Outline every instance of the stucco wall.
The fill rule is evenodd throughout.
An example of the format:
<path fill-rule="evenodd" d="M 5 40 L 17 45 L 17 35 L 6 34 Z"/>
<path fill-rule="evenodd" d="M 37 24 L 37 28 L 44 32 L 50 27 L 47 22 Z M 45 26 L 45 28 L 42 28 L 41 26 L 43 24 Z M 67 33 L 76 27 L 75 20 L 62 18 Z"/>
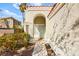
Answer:
<path fill-rule="evenodd" d="M 26 29 L 26 25 L 30 25 L 28 27 L 29 33 L 31 36 L 32 38 L 34 34 L 33 25 L 34 27 L 34 20 L 36 16 L 44 16 L 47 24 L 48 20 L 47 16 L 50 11 L 52 7 L 28 7 L 28 8 L 25 12 L 25 16 L 24 27 L 24 31 L 27 32 Z"/>
<path fill-rule="evenodd" d="M 13 25 L 13 19 L 7 19 L 9 27 L 9 28 L 13 28 L 14 23 Z"/>
<path fill-rule="evenodd" d="M 14 29 L 0 29 L 0 36 L 1 36 L 5 34 L 7 34 L 14 33 Z"/>
<path fill-rule="evenodd" d="M 45 36 L 45 40 L 49 43 L 56 54 L 57 55 L 79 55 L 79 4 L 74 4 L 68 3 L 70 4 L 65 4 L 51 19 L 47 22 L 47 26 Z"/>

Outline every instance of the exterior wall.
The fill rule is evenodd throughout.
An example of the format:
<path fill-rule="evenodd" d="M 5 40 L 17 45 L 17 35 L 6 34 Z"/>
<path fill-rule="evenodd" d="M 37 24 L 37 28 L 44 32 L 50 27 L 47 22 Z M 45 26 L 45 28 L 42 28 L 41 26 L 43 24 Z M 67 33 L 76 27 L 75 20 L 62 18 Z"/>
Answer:
<path fill-rule="evenodd" d="M 14 29 L 0 29 L 0 36 L 1 36 L 5 34 L 7 34 L 14 33 Z"/>
<path fill-rule="evenodd" d="M 28 8 L 25 12 L 25 16 L 24 27 L 24 31 L 27 32 L 26 29 L 26 25 L 28 25 L 28 30 L 30 35 L 33 37 L 34 33 L 34 30 L 32 29 L 34 29 L 33 25 L 34 27 L 34 20 L 36 16 L 40 16 L 41 15 L 45 17 L 46 21 L 47 24 L 48 20 L 47 16 L 50 11 L 52 7 L 28 7 Z"/>
<path fill-rule="evenodd" d="M 9 27 L 9 28 L 13 28 L 13 19 L 7 19 Z"/>
<path fill-rule="evenodd" d="M 8 27 L 4 24 L 6 23 L 0 22 L 0 28 L 6 28 Z"/>
<path fill-rule="evenodd" d="M 4 34 L 14 33 L 14 26 L 17 25 L 19 26 L 20 25 L 20 22 L 13 18 L 12 17 L 8 17 L 8 18 L 2 18 L 2 19 L 0 19 L 0 36 L 4 35 Z M 5 24 L 7 22 L 7 25 Z M 8 25 L 8 27 L 7 26 Z M 8 28 L 9 27 L 9 28 Z"/>
<path fill-rule="evenodd" d="M 45 39 L 50 45 L 56 54 L 57 55 L 79 55 L 79 4 L 75 3 L 77 4 L 68 3 L 70 4 L 66 4 L 53 16 L 52 17 L 47 23 L 47 27 L 45 35 Z"/>
<path fill-rule="evenodd" d="M 0 21 L 0 25 L 3 27 L 0 28 L 7 28 L 7 25 L 5 24 L 6 22 L 7 21 L 9 28 L 13 28 L 13 19 L 9 18 L 4 18 L 0 19 L 1 20 L 3 21 Z"/>
<path fill-rule="evenodd" d="M 17 20 L 13 18 L 9 18 L 7 19 L 9 27 L 10 28 L 14 28 L 16 26 L 20 26 L 21 23 Z"/>
<path fill-rule="evenodd" d="M 5 24 L 7 21 L 9 28 L 12 28 L 16 25 L 20 26 L 18 25 L 22 24 L 17 20 L 11 17 L 6 17 L 8 18 L 4 18 L 0 19 L 0 25 L 1 27 L 0 28 L 7 28 L 7 25 Z"/>

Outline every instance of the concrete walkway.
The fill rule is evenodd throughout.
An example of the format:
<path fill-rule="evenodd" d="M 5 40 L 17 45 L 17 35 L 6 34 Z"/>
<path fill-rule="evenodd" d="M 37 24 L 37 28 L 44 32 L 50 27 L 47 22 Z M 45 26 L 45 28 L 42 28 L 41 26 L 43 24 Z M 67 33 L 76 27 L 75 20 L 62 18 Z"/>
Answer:
<path fill-rule="evenodd" d="M 42 38 L 41 40 L 38 40 L 35 45 L 34 50 L 32 54 L 32 56 L 54 56 L 56 54 L 54 52 L 51 48 L 49 44 L 45 44 L 45 42 Z"/>
<path fill-rule="evenodd" d="M 38 40 L 35 45 L 34 50 L 32 54 L 32 56 L 47 56 L 47 53 L 44 40 Z"/>

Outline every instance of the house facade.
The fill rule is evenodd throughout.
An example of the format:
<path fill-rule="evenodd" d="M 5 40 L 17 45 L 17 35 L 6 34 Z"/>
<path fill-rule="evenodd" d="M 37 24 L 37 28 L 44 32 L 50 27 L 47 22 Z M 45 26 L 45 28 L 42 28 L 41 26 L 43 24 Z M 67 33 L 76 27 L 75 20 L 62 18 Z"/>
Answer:
<path fill-rule="evenodd" d="M 24 27 L 24 31 L 29 33 L 31 37 L 36 39 L 36 40 L 41 37 L 42 38 L 44 38 L 44 35 L 47 27 L 45 26 L 48 24 L 45 24 L 49 21 L 48 20 L 47 16 L 52 8 L 50 5 L 50 7 L 46 6 L 30 6 L 25 10 L 25 14 Z"/>
<path fill-rule="evenodd" d="M 18 26 L 20 26 L 21 22 L 11 17 L 7 17 L 5 18 L 1 18 L 0 21 L 0 36 L 5 35 L 3 34 L 14 33 L 14 28 Z"/>
<path fill-rule="evenodd" d="M 6 18 L 1 18 L 0 21 L 0 28 L 15 28 L 13 27 L 18 26 L 22 23 L 21 22 L 17 20 L 12 17 L 8 17 Z"/>

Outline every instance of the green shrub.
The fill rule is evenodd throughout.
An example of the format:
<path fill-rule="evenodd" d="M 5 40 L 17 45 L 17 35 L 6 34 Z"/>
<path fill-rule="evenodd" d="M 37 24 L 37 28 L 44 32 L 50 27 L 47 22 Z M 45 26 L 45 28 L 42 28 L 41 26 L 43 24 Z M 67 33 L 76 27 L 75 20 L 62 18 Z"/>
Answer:
<path fill-rule="evenodd" d="M 17 28 L 15 29 L 15 33 L 23 33 L 25 31 L 23 29 Z"/>
<path fill-rule="evenodd" d="M 16 50 L 24 46 L 27 47 L 30 37 L 28 34 L 24 33 L 18 33 L 14 34 L 8 34 L 1 37 L 0 38 L 0 47 L 4 46 L 6 49 L 12 50 Z"/>

